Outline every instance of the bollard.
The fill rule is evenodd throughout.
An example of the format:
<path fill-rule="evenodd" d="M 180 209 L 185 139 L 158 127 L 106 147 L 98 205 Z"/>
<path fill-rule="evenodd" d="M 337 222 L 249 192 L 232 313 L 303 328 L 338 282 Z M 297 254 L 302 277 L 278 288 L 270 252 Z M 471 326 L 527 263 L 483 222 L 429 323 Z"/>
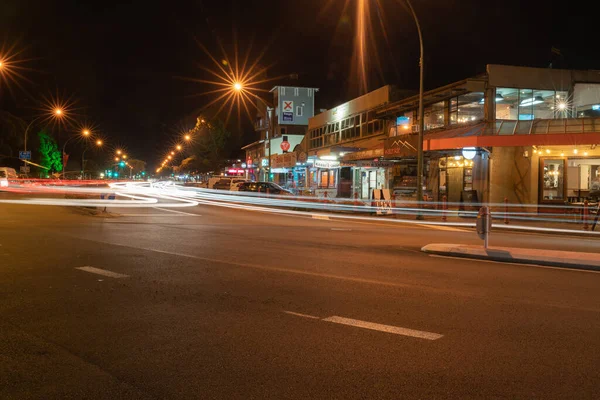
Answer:
<path fill-rule="evenodd" d="M 504 199 L 504 224 L 509 224 L 508 211 L 508 199 L 506 196 Z"/>
<path fill-rule="evenodd" d="M 353 205 L 356 206 L 360 206 L 360 203 L 358 199 L 358 193 L 355 192 L 354 195 L 354 200 Z"/>
<path fill-rule="evenodd" d="M 583 221 L 583 229 L 587 231 L 588 229 L 589 231 L 588 218 L 588 212 L 589 214 L 588 205 L 588 200 L 586 200 L 584 201 L 583 212 L 583 217 L 582 215 Z"/>
<path fill-rule="evenodd" d="M 446 222 L 447 220 L 447 197 L 445 194 L 442 198 L 442 221 Z"/>

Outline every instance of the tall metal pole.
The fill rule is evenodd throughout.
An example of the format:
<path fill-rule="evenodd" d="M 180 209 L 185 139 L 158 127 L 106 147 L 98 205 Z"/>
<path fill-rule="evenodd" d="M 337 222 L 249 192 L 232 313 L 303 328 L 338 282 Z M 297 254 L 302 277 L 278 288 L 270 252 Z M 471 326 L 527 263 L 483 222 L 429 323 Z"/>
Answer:
<path fill-rule="evenodd" d="M 423 171 L 424 167 L 423 146 L 424 122 L 424 108 L 423 103 L 424 81 L 424 50 L 422 34 L 419 21 L 410 1 L 411 0 L 405 0 L 415 22 L 418 31 L 420 47 L 420 58 L 419 62 L 420 70 L 419 105 L 419 112 L 418 110 L 419 118 L 418 137 L 417 160 L 417 201 L 418 206 L 417 219 L 423 219 L 423 216 L 421 212 L 423 197 Z"/>

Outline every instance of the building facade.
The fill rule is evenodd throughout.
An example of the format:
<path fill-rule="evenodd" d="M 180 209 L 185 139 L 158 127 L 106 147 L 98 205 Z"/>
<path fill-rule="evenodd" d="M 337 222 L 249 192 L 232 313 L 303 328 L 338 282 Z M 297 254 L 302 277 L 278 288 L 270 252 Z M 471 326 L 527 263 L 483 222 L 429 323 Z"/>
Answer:
<path fill-rule="evenodd" d="M 255 130 L 258 134 L 258 140 L 242 148 L 246 153 L 246 164 L 249 171 L 249 177 L 254 180 L 267 181 L 273 181 L 301 193 L 306 186 L 306 163 L 302 161 L 302 156 L 299 151 L 307 130 L 309 119 L 314 116 L 314 101 L 317 88 L 313 88 L 286 86 L 276 86 L 270 92 L 273 96 L 272 101 L 268 102 L 261 99 L 257 101 L 257 113 L 255 123 Z"/>
<path fill-rule="evenodd" d="M 479 202 L 503 203 L 505 197 L 510 203 L 543 209 L 592 198 L 596 190 L 600 191 L 600 150 L 596 147 L 600 139 L 600 72 L 488 65 L 486 73 L 425 92 L 424 97 L 424 186 L 425 200 L 440 201 L 445 197 L 452 206 L 461 208 Z M 316 195 L 371 198 L 373 189 L 390 188 L 398 199 L 416 200 L 418 129 L 417 120 L 418 96 L 407 97 L 395 95 L 390 87 L 386 86 L 310 118 L 305 143 L 309 157 L 308 180 Z"/>

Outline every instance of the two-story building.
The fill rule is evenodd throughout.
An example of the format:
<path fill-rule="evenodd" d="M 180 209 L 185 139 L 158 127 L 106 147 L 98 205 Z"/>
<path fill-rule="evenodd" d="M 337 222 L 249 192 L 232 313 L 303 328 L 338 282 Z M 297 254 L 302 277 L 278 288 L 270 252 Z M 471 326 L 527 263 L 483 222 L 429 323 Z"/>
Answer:
<path fill-rule="evenodd" d="M 600 71 L 563 70 L 496 65 L 488 65 L 485 74 L 426 92 L 424 97 L 426 130 L 424 135 L 425 167 L 425 188 L 431 199 L 440 200 L 443 196 L 458 204 L 474 201 L 501 203 L 507 198 L 509 202 L 544 209 L 575 202 L 591 197 L 600 186 L 600 149 L 596 148 L 600 140 Z M 381 107 L 375 114 L 389 123 L 389 138 L 384 141 L 384 159 L 399 165 L 406 164 L 416 166 L 417 135 L 403 132 L 412 132 L 419 98 L 412 97 Z M 409 173 L 397 167 L 392 186 L 401 194 L 410 195 L 417 172 L 412 166 Z"/>
<path fill-rule="evenodd" d="M 296 87 L 288 86 L 276 86 L 270 91 L 273 101 L 257 100 L 257 111 L 255 123 L 255 131 L 259 134 L 258 140 L 243 147 L 246 152 L 246 163 L 249 170 L 249 175 L 252 179 L 264 181 L 272 181 L 301 192 L 306 185 L 306 164 L 302 157 L 299 147 L 305 136 L 309 119 L 314 116 L 314 101 L 317 88 Z"/>
<path fill-rule="evenodd" d="M 506 197 L 511 204 L 521 204 L 543 209 L 592 197 L 600 188 L 600 100 L 600 71 L 581 71 L 494 65 L 488 65 L 484 74 L 424 92 L 424 189 L 428 199 L 438 201 L 445 197 L 456 206 L 472 202 L 502 203 Z M 362 198 L 369 198 L 374 188 L 391 188 L 398 198 L 415 199 L 417 178 L 418 96 L 405 97 L 393 95 L 391 88 L 386 86 L 311 118 L 305 142 L 309 153 L 309 181 L 318 194 L 327 191 L 329 196 L 348 197 L 355 194 Z"/>

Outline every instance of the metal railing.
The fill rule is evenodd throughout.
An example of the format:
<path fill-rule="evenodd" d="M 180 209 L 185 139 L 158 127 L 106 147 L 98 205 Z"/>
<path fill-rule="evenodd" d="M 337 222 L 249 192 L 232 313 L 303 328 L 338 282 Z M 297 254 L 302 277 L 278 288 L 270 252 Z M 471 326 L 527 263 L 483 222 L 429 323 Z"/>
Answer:
<path fill-rule="evenodd" d="M 600 132 L 600 118 L 566 118 L 564 119 L 547 119 L 525 120 L 496 120 L 495 122 L 489 123 L 484 134 L 487 135 L 512 135 L 535 134 L 557 134 L 580 133 L 585 133 Z"/>

